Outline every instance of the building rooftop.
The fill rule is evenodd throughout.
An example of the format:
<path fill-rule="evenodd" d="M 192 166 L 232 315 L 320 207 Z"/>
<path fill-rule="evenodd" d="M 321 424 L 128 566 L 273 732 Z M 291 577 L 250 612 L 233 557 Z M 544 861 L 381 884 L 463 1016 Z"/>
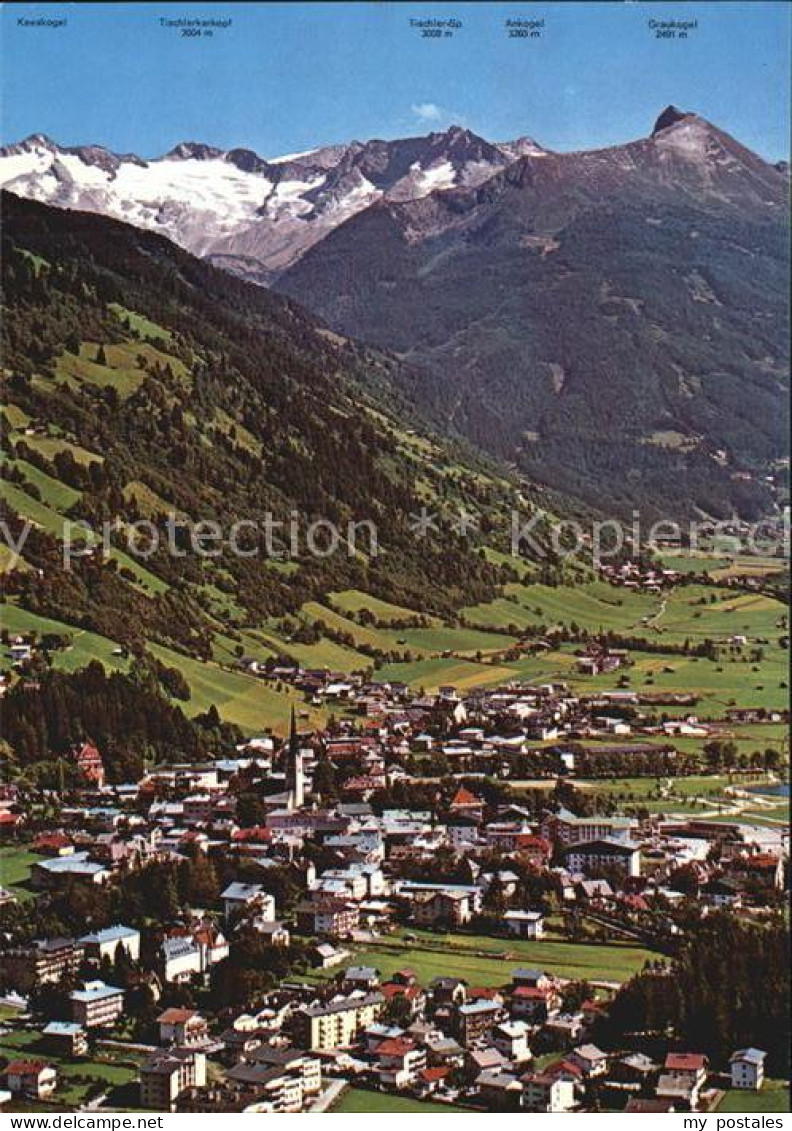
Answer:
<path fill-rule="evenodd" d="M 120 988 L 106 984 L 101 981 L 93 981 L 86 984 L 82 990 L 76 990 L 71 992 L 69 996 L 72 1001 L 84 1002 L 86 1003 L 100 1001 L 118 995 L 123 995 L 124 991 Z"/>

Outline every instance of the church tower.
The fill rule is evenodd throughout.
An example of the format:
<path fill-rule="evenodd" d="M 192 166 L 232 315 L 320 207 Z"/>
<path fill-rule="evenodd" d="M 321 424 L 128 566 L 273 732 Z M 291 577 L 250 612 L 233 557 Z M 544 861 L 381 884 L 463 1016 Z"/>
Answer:
<path fill-rule="evenodd" d="M 286 792 L 288 796 L 288 808 L 292 810 L 301 808 L 304 804 L 305 796 L 305 788 L 303 764 L 296 724 L 295 711 L 292 707 L 290 731 L 285 761 L 285 770 Z"/>

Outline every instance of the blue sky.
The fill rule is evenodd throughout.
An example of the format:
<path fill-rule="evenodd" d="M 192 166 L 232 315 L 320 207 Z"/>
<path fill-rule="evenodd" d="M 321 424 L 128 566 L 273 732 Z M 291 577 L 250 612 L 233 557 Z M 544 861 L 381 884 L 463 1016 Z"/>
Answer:
<path fill-rule="evenodd" d="M 182 140 L 200 140 L 223 147 L 249 146 L 267 157 L 339 141 L 424 133 L 458 121 L 494 141 L 528 134 L 550 148 L 565 149 L 605 145 L 648 134 L 659 111 L 669 102 L 700 113 L 770 159 L 788 156 L 790 7 L 784 2 L 740 0 L 686 4 L 646 2 L 602 3 L 370 3 L 237 4 L 12 4 L 2 10 L 2 138 L 6 144 L 34 132 L 45 132 L 63 144 L 95 143 L 152 157 Z M 232 18 L 231 28 L 193 40 L 159 24 L 160 16 Z M 427 16 L 458 17 L 464 25 L 451 39 L 422 39 L 408 20 Z M 686 41 L 657 40 L 649 30 L 648 20 L 697 18 L 699 26 Z M 507 17 L 545 18 L 545 29 L 539 42 L 506 38 L 504 22 Z M 19 27 L 18 19 L 67 18 L 65 28 Z"/>

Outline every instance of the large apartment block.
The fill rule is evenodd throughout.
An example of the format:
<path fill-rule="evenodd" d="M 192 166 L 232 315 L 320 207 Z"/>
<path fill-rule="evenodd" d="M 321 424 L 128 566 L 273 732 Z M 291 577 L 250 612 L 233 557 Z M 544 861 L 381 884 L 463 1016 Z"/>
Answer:
<path fill-rule="evenodd" d="M 295 1017 L 299 1042 L 308 1050 L 326 1051 L 352 1044 L 361 1030 L 376 1021 L 384 1010 L 385 998 L 379 993 L 355 994 L 301 1010 Z"/>

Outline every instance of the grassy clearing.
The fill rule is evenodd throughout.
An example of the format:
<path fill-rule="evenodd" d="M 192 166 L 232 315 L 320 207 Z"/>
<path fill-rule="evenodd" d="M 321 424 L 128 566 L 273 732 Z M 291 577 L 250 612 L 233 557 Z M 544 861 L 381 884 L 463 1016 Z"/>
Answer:
<path fill-rule="evenodd" d="M 775 639 L 779 633 L 778 622 L 786 611 L 781 602 L 762 594 L 735 593 L 704 586 L 682 586 L 669 594 L 665 611 L 657 622 L 661 634 L 679 642 L 688 639 L 694 641 L 708 638 L 725 643 L 732 635 L 745 635 L 751 640 L 758 638 Z"/>
<path fill-rule="evenodd" d="M 305 603 L 300 610 L 301 617 L 310 624 L 321 620 L 332 632 L 349 634 L 356 644 L 384 651 L 398 650 L 400 646 L 397 642 L 397 636 L 391 631 L 360 625 L 355 621 L 318 602 L 311 601 Z"/>
<path fill-rule="evenodd" d="M 517 557 L 489 547 L 484 547 L 484 555 L 486 560 L 495 565 L 502 566 L 507 566 L 516 572 L 523 580 L 527 580 L 536 574 L 536 567 L 533 563 L 525 561 Z"/>
<path fill-rule="evenodd" d="M 0 576 L 13 570 L 17 570 L 24 571 L 32 568 L 25 560 L 23 556 L 14 552 L 9 546 L 4 543 L 0 543 Z"/>
<path fill-rule="evenodd" d="M 20 901 L 25 901 L 33 898 L 33 894 L 26 886 L 29 880 L 31 867 L 33 863 L 41 859 L 40 855 L 34 852 L 26 845 L 0 846 L 0 886 L 7 888 L 15 894 Z"/>
<path fill-rule="evenodd" d="M 87 1091 L 91 1084 L 101 1084 L 116 1088 L 132 1084 L 137 1079 L 140 1057 L 132 1052 L 114 1055 L 109 1053 L 102 1059 L 69 1059 L 54 1055 L 48 1050 L 40 1030 L 18 1030 L 0 1034 L 0 1055 L 12 1059 L 22 1056 L 40 1058 L 57 1068 L 59 1079 L 52 1101 L 72 1110 L 85 1102 Z M 77 1077 L 90 1077 L 90 1083 L 78 1081 Z"/>
<path fill-rule="evenodd" d="M 406 628 L 400 633 L 410 650 L 421 650 L 433 653 L 452 652 L 458 655 L 481 653 L 485 654 L 502 651 L 515 641 L 509 636 L 468 627 L 439 626 L 424 628 Z"/>
<path fill-rule="evenodd" d="M 702 573 L 707 572 L 711 574 L 716 570 L 721 570 L 729 566 L 730 561 L 728 557 L 702 553 L 689 553 L 667 554 L 661 555 L 662 567 L 682 573 Z"/>
<path fill-rule="evenodd" d="M 7 427 L 15 432 L 24 429 L 31 422 L 31 417 L 20 407 L 12 403 L 8 403 L 0 406 L 0 410 L 5 420 Z"/>
<path fill-rule="evenodd" d="M 789 1112 L 790 1106 L 789 1081 L 766 1078 L 760 1091 L 752 1091 L 732 1089 L 727 1091 L 717 1109 L 718 1113 Z"/>
<path fill-rule="evenodd" d="M 104 365 L 96 361 L 97 347 L 87 344 L 81 344 L 79 356 L 66 351 L 57 358 L 55 365 L 55 374 L 57 379 L 63 381 L 72 389 L 84 384 L 104 389 L 114 388 L 121 398 L 127 398 L 137 391 L 145 376 L 144 371 L 131 360 L 124 357 L 123 361 L 118 355 L 119 347 L 105 346 L 108 364 Z M 112 349 L 116 350 L 115 364 L 110 360 Z"/>
<path fill-rule="evenodd" d="M 228 671 L 214 664 L 197 661 L 159 645 L 152 645 L 151 650 L 162 662 L 181 671 L 191 688 L 192 698 L 182 706 L 186 714 L 192 716 L 204 712 L 213 704 L 224 719 L 237 724 L 248 734 L 270 729 L 279 734 L 287 734 L 292 707 L 307 714 L 306 724 L 315 727 L 325 725 L 327 712 L 307 707 L 302 699 L 291 691 L 276 691 L 261 680 L 242 672 Z"/>
<path fill-rule="evenodd" d="M 658 596 L 617 589 L 602 581 L 592 581 L 587 583 L 554 587 L 535 585 L 510 584 L 505 587 L 505 595 L 530 612 L 535 622 L 542 622 L 548 626 L 575 623 L 592 631 L 606 630 L 627 631 L 639 626 L 644 617 L 653 615 L 659 606 Z"/>
<path fill-rule="evenodd" d="M 26 481 L 39 491 L 43 503 L 61 512 L 67 511 L 82 497 L 82 492 L 64 483 L 24 460 L 8 460 L 8 466 L 15 468 L 23 474 Z"/>
<path fill-rule="evenodd" d="M 788 559 L 776 557 L 766 557 L 745 555 L 733 558 L 728 564 L 721 568 L 711 570 L 711 576 L 718 580 L 731 577 L 766 575 L 777 573 L 789 568 L 789 563 Z"/>
<path fill-rule="evenodd" d="M 213 423 L 226 435 L 232 437 L 238 446 L 260 457 L 264 451 L 261 441 L 257 438 L 243 425 L 222 410 L 216 408 Z"/>
<path fill-rule="evenodd" d="M 357 1088 L 347 1088 L 341 1097 L 329 1110 L 333 1113 L 423 1113 L 432 1114 L 464 1112 L 468 1109 L 455 1105 L 436 1103 Z"/>
<path fill-rule="evenodd" d="M 355 964 L 375 966 L 386 979 L 403 967 L 412 968 L 423 985 L 440 975 L 457 976 L 472 986 L 501 986 L 510 983 L 512 971 L 520 967 L 538 968 L 565 978 L 622 983 L 641 969 L 653 953 L 639 946 L 616 943 L 601 945 L 571 943 L 550 939 L 535 941 L 511 940 L 481 936 L 414 931 L 415 941 L 408 940 L 403 933 L 366 947 L 355 953 Z"/>
<path fill-rule="evenodd" d="M 30 448 L 36 451 L 46 459 L 51 461 L 58 453 L 70 451 L 76 462 L 87 466 L 92 462 L 103 462 L 104 457 L 64 438 L 56 436 L 28 435 L 13 434 L 9 439 L 15 443 L 21 440 Z"/>
<path fill-rule="evenodd" d="M 4 480 L 0 485 L 0 497 L 19 515 L 62 541 L 66 539 L 68 519 L 52 506 L 33 498 L 20 488 Z M 117 563 L 118 567 L 131 573 L 138 586 L 151 593 L 163 593 L 167 591 L 168 585 L 144 566 L 138 558 L 116 548 L 111 548 L 108 556 Z M 72 540 L 78 533 L 87 544 L 97 544 L 98 536 L 88 528 L 81 525 L 71 531 Z M 43 479 L 51 478 L 39 472 Z M 58 483 L 54 480 L 49 480 L 53 485 Z M 79 493 L 73 493 L 79 497 Z"/>
<path fill-rule="evenodd" d="M 22 634 L 34 632 L 40 635 L 51 633 L 69 636 L 72 642 L 68 648 L 53 654 L 53 668 L 65 671 L 75 671 L 98 659 L 107 669 L 125 669 L 129 662 L 113 652 L 118 646 L 110 639 L 66 623 L 37 615 L 6 601 L 0 607 L 0 625 L 12 634 Z M 0 656 L 0 666 L 9 669 L 11 659 L 3 652 Z"/>
<path fill-rule="evenodd" d="M 33 498 L 20 488 L 7 481 L 1 481 L 0 486 L 0 497 L 18 514 L 43 530 L 60 539 L 64 537 L 64 517 L 45 504 Z"/>
<path fill-rule="evenodd" d="M 146 568 L 137 557 L 116 548 L 112 548 L 109 553 L 110 558 L 117 563 L 119 570 L 125 570 L 132 574 L 136 585 L 147 593 L 160 594 L 167 592 L 169 587 L 165 581 Z"/>
<path fill-rule="evenodd" d="M 314 644 L 303 644 L 287 639 L 267 626 L 248 630 L 247 635 L 268 649 L 275 655 L 289 657 L 304 667 L 311 669 L 324 669 L 346 673 L 366 668 L 372 661 L 360 653 L 344 645 L 339 644 L 326 638 L 322 638 Z"/>
<path fill-rule="evenodd" d="M 354 589 L 331 593 L 329 596 L 332 606 L 343 614 L 357 613 L 365 609 L 372 613 L 378 620 L 384 623 L 397 625 L 420 615 L 419 611 L 387 602 L 364 592 Z M 426 618 L 436 624 L 440 623 L 437 617 Z"/>
<path fill-rule="evenodd" d="M 460 660 L 452 658 L 429 658 L 411 662 L 387 664 L 373 674 L 377 682 L 404 682 L 414 689 L 423 689 L 428 692 L 436 691 L 439 687 L 447 685 L 463 689 L 492 684 L 515 678 L 514 672 L 507 666 L 489 665 L 468 660 Z"/>
<path fill-rule="evenodd" d="M 172 333 L 168 330 L 138 313 L 130 310 L 117 303 L 110 303 L 109 307 L 123 323 L 128 324 L 131 329 L 142 337 L 155 342 L 159 341 L 167 343 L 172 342 Z"/>
<path fill-rule="evenodd" d="M 123 491 L 125 501 L 133 503 L 144 517 L 153 518 L 160 514 L 169 514 L 174 513 L 178 516 L 182 516 L 180 512 L 145 484 L 140 481 L 134 480 L 126 484 Z"/>
<path fill-rule="evenodd" d="M 693 776 L 656 779 L 652 778 L 575 779 L 575 784 L 584 790 L 611 797 L 622 807 L 642 807 L 653 813 L 690 815 L 694 813 L 702 817 L 717 816 L 723 807 L 728 808 L 734 803 L 725 792 L 730 783 L 728 777 L 723 775 L 691 775 Z M 736 774 L 732 785 L 742 784 Z"/>
<path fill-rule="evenodd" d="M 26 249 L 19 248 L 19 253 L 30 262 L 37 277 L 40 273 L 42 268 L 50 266 L 49 262 L 41 256 Z"/>
<path fill-rule="evenodd" d="M 183 362 L 158 348 L 150 342 L 134 340 L 116 344 L 81 343 L 78 355 L 65 350 L 58 358 L 55 365 L 56 378 L 65 382 L 71 387 L 88 384 L 101 388 L 114 388 L 120 397 L 127 398 L 137 391 L 146 376 L 147 368 L 166 365 L 180 382 L 187 383 L 188 373 Z M 105 363 L 99 362 L 100 350 L 104 353 Z"/>

